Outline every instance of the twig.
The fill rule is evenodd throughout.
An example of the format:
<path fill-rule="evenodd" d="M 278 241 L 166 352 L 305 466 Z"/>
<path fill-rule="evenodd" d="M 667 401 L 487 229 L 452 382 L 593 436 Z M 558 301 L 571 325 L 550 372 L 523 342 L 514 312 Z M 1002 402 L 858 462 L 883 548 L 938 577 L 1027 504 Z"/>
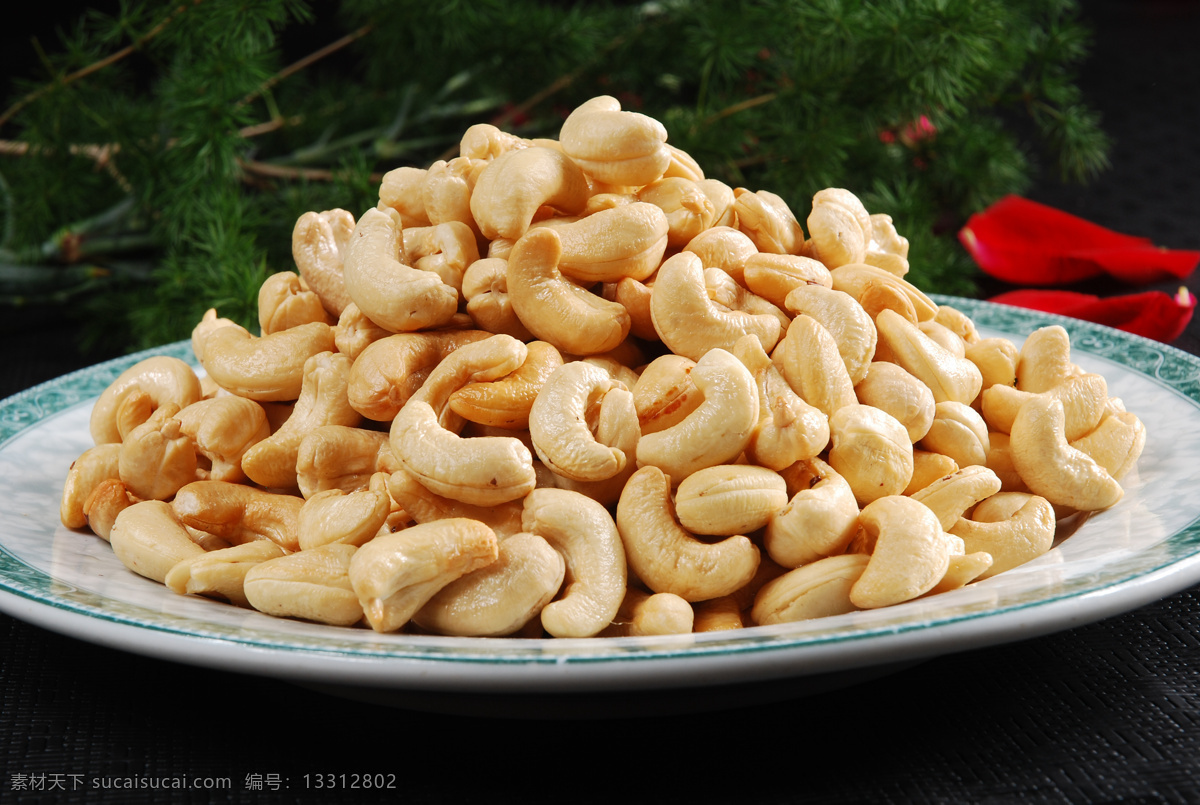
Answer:
<path fill-rule="evenodd" d="M 777 97 L 777 93 L 771 92 L 731 105 L 714 113 L 705 119 L 703 124 L 708 125 L 726 117 L 729 117 L 742 111 L 774 101 Z"/>
<path fill-rule="evenodd" d="M 116 167 L 114 158 L 120 151 L 120 146 L 117 142 L 105 144 L 72 144 L 68 146 L 68 153 L 77 156 L 84 156 L 95 162 L 97 168 L 105 170 L 125 192 L 132 192 L 132 186 Z M 54 149 L 18 141 L 0 140 L 0 156 L 54 156 Z"/>
<path fill-rule="evenodd" d="M 294 180 L 302 179 L 312 181 L 335 181 L 338 177 L 338 172 L 327 169 L 280 166 L 252 160 L 239 160 L 238 164 L 245 172 L 266 177 Z M 376 182 L 382 181 L 382 174 L 372 173 L 370 177 L 371 181 Z"/>
<path fill-rule="evenodd" d="M 372 28 L 372 24 L 367 24 L 287 66 L 265 81 L 262 85 L 242 99 L 236 106 L 243 106 L 285 79 L 316 62 L 340 50 L 369 33 Z"/>
<path fill-rule="evenodd" d="M 188 9 L 185 3 L 178 6 L 157 25 L 130 45 L 104 58 L 71 73 L 59 80 L 45 85 L 29 93 L 9 107 L 0 117 L 0 127 L 2 127 L 22 109 L 57 86 L 65 86 L 98 71 L 131 55 L 152 39 L 161 33 L 174 18 Z M 203 0 L 191 0 L 192 5 L 197 5 Z"/>

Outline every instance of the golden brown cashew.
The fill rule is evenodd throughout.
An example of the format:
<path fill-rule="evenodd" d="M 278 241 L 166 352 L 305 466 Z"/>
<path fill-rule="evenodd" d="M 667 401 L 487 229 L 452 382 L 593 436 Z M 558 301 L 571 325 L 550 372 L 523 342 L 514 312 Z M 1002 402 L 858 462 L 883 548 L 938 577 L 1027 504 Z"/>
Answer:
<path fill-rule="evenodd" d="M 606 394 L 618 386 L 604 369 L 579 361 L 562 364 L 548 377 L 530 408 L 528 424 L 534 447 L 539 457 L 553 473 L 575 481 L 602 481 L 614 476 L 624 468 L 627 458 L 621 451 L 597 441 L 590 428 L 588 416 L 592 409 L 598 410 Z"/>
<path fill-rule="evenodd" d="M 86 523 L 93 533 L 107 541 L 110 539 L 111 529 L 117 515 L 126 508 L 139 501 L 132 495 L 122 481 L 110 478 L 102 481 L 96 485 L 83 503 L 83 513 L 86 518 Z"/>
<path fill-rule="evenodd" d="M 167 356 L 155 356 L 138 362 L 121 373 L 101 394 L 94 406 L 90 418 L 89 428 L 94 444 L 117 443 L 122 440 L 121 429 L 128 431 L 145 421 L 155 408 L 167 403 L 172 403 L 181 409 L 199 400 L 202 395 L 200 382 L 194 370 L 182 360 Z M 139 416 L 135 419 L 120 415 L 122 406 L 130 396 L 141 392 L 153 404 L 148 408 L 139 407 Z"/>
<path fill-rule="evenodd" d="M 754 577 L 759 565 L 759 550 L 745 536 L 732 536 L 713 544 L 699 541 L 680 526 L 675 517 L 670 492 L 670 478 L 655 466 L 640 468 L 629 480 L 618 502 L 616 522 L 633 573 L 654 592 L 671 592 L 690 602 L 707 600 L 729 594 L 743 587 Z"/>
<path fill-rule="evenodd" d="M 521 366 L 505 377 L 493 381 L 469 383 L 451 394 L 449 400 L 451 410 L 470 421 L 489 426 L 519 430 L 528 428 L 531 409 L 546 381 L 564 362 L 561 354 L 552 344 L 534 340 L 526 344 L 527 356 Z"/>
<path fill-rule="evenodd" d="M 278 617 L 296 618 L 334 625 L 352 626 L 363 618 L 362 607 L 352 588 L 349 577 L 349 568 L 357 550 L 353 545 L 334 543 L 313 549 L 271 559 L 256 564 L 244 575 L 243 590 L 249 604 L 257 610 Z"/>
<path fill-rule="evenodd" d="M 391 632 L 403 627 L 438 591 L 456 579 L 495 561 L 498 555 L 498 544 L 494 533 L 483 523 L 466 519 L 449 519 L 413 526 L 397 533 L 377 536 L 357 550 L 349 564 L 349 579 L 368 622 L 378 632 Z"/>
<path fill-rule="evenodd" d="M 270 437 L 259 442 L 245 452 L 242 461 L 242 469 L 251 480 L 262 486 L 270 488 L 293 488 L 297 486 L 297 458 L 300 442 L 316 428 L 329 425 L 356 426 L 361 420 L 361 415 L 350 406 L 347 393 L 351 362 L 346 356 L 331 352 L 323 352 L 308 359 L 305 364 L 303 385 L 299 397 L 291 415 Z"/>
<path fill-rule="evenodd" d="M 297 483 L 302 495 L 306 498 L 326 489 L 340 489 L 346 493 L 368 488 L 371 476 L 377 472 L 391 472 L 399 468 L 397 459 L 393 455 L 387 433 L 339 425 L 328 425 L 316 428 L 302 439 L 297 450 L 296 467 Z"/>
<path fill-rule="evenodd" d="M 533 534 L 521 532 L 499 541 L 497 560 L 451 582 L 434 595 L 412 618 L 416 624 L 434 633 L 461 636 L 500 636 L 514 634 L 536 617 L 558 592 L 564 580 L 566 567 L 565 560 L 545 539 Z"/>
<path fill-rule="evenodd" d="M 731 461 L 745 449 L 758 423 L 758 390 L 750 371 L 730 353 L 722 349 L 712 349 L 700 359 L 690 374 L 691 380 L 704 397 L 702 403 L 679 423 L 660 431 L 643 435 L 637 446 L 637 461 L 640 466 L 651 465 L 661 469 L 677 482 L 699 469 Z"/>
<path fill-rule="evenodd" d="M 178 412 L 174 417 L 180 424 L 180 430 L 194 442 L 197 455 L 207 460 L 209 467 L 198 470 L 199 480 L 243 481 L 246 477 L 241 467 L 241 460 L 246 451 L 270 435 L 270 428 L 266 413 L 261 404 L 245 398 L 229 395 L 199 401 Z"/>
<path fill-rule="evenodd" d="M 559 138 L 564 153 L 587 174 L 602 183 L 614 186 L 643 186 L 661 177 L 671 164 L 672 152 L 666 147 L 667 131 L 659 121 L 642 114 L 621 110 L 619 100 L 610 96 L 598 96 L 578 106 L 564 121 Z"/>
<path fill-rule="evenodd" d="M 450 320 L 457 310 L 458 294 L 454 287 L 446 284 L 438 274 L 414 268 L 400 263 L 403 245 L 399 214 L 390 208 L 386 211 L 368 210 L 359 220 L 345 253 L 344 276 L 347 293 L 360 310 L 379 326 L 398 333 L 438 326 Z"/>
<path fill-rule="evenodd" d="M 196 481 L 181 488 L 171 503 L 171 508 L 180 522 L 187 526 L 222 538 L 235 545 L 256 539 L 268 539 L 288 551 L 299 550 L 297 521 L 304 499 L 294 496 L 267 492 L 247 485 L 216 481 Z"/>
<path fill-rule="evenodd" d="M 576 355 L 592 355 L 612 350 L 625 340 L 630 328 L 630 316 L 622 305 L 608 301 L 565 279 L 557 267 L 562 253 L 558 234 L 550 229 L 538 228 L 530 231 L 515 244 L 509 258 L 506 274 L 509 298 L 520 320 L 537 337 L 552 344 L 564 352 Z"/>
<path fill-rule="evenodd" d="M 468 382 L 497 379 L 515 370 L 526 359 L 527 349 L 522 343 L 506 335 L 496 335 L 484 340 L 463 346 L 445 358 L 431 373 L 420 390 L 410 398 L 393 421 L 389 437 L 394 451 L 404 469 L 436 494 L 477 505 L 492 505 L 520 498 L 532 490 L 536 482 L 530 451 L 515 437 L 493 436 L 464 439 L 443 425 L 444 416 L 458 421 L 447 423 L 456 426 L 462 422 L 448 410 L 448 396 Z"/>
<path fill-rule="evenodd" d="M 250 607 L 244 591 L 245 578 L 249 570 L 262 562 L 284 556 L 284 550 L 268 540 L 257 540 L 252 542 L 211 551 L 180 561 L 171 568 L 164 580 L 166 587 L 179 594 L 192 594 L 223 599 L 237 606 Z"/>
<path fill-rule="evenodd" d="M 868 537 L 874 539 L 875 547 L 865 570 L 851 588 L 850 599 L 854 605 L 866 609 L 888 606 L 913 599 L 929 591 L 944 577 L 949 566 L 951 545 L 932 511 L 920 502 L 900 496 L 887 496 L 866 505 L 860 514 L 860 522 Z"/>
<path fill-rule="evenodd" d="M 173 514 L 170 506 L 163 501 L 148 500 L 136 503 L 118 514 L 111 530 L 109 540 L 115 555 L 127 568 L 140 575 L 162 583 L 173 566 L 180 561 L 204 555 L 205 551 L 190 538 L 187 532 Z"/>
<path fill-rule="evenodd" d="M 307 212 L 300 216 L 294 227 L 292 235 L 292 255 L 300 275 L 320 300 L 326 311 L 339 317 L 351 300 L 345 289 L 343 274 L 343 253 L 355 226 L 355 219 L 350 212 L 340 209 L 317 212 Z"/>
<path fill-rule="evenodd" d="M 764 537 L 764 546 L 772 559 L 785 568 L 793 568 L 844 552 L 857 531 L 859 508 L 850 485 L 829 465 L 817 458 L 799 464 L 803 477 L 800 488 L 786 505 L 771 516 Z"/>
<path fill-rule="evenodd" d="M 1109 473 L 1087 454 L 1069 445 L 1065 437 L 1065 417 L 1061 401 L 1052 397 L 1037 395 L 1022 406 L 1012 426 L 1010 437 L 1010 454 L 1015 468 L 1031 491 L 1057 505 L 1066 506 L 1082 511 L 1091 511 L 1108 508 L 1118 502 L 1124 494 L 1121 486 Z"/>
<path fill-rule="evenodd" d="M 542 610 L 541 619 L 545 630 L 555 637 L 587 637 L 596 635 L 612 621 L 623 598 L 628 578 L 622 536 L 607 509 L 597 502 L 578 493 L 560 489 L 540 488 L 530 493 L 524 502 L 523 529 L 544 538 L 564 556 L 566 563 L 566 585 L 561 596 Z"/>
<path fill-rule="evenodd" d="M 991 554 L 994 563 L 979 576 L 986 578 L 1025 563 L 1047 552 L 1053 543 L 1056 522 L 1053 507 L 1045 498 L 1018 492 L 1000 492 L 976 506 L 971 519 L 960 518 L 952 528 L 950 533 L 961 538 L 968 554 L 981 551 Z"/>
<path fill-rule="evenodd" d="M 85 502 L 94 489 L 103 481 L 111 479 L 119 479 L 119 458 L 122 447 L 117 443 L 99 444 L 87 450 L 72 463 L 68 471 L 60 504 L 60 519 L 64 526 L 75 529 L 82 528 L 87 525 L 87 518 L 83 508 Z"/>
<path fill-rule="evenodd" d="M 524 235 L 538 210 L 545 205 L 568 215 L 578 214 L 583 210 L 590 194 L 583 171 L 560 151 L 544 147 L 531 147 L 508 152 L 494 159 L 479 175 L 470 198 L 470 209 L 484 237 L 490 240 L 500 237 L 517 239 Z"/>
<path fill-rule="evenodd" d="M 696 360 L 713 348 L 731 349 L 738 338 L 746 334 L 757 335 L 765 350 L 770 351 L 779 339 L 782 330 L 778 316 L 769 314 L 753 314 L 738 310 L 731 310 L 710 300 L 705 282 L 705 273 L 699 257 L 690 252 L 681 252 L 665 261 L 657 273 L 651 297 L 651 313 L 654 326 L 663 342 L 675 353 Z"/>
<path fill-rule="evenodd" d="M 331 351 L 335 348 L 333 328 L 323 323 L 310 323 L 262 337 L 255 337 L 241 327 L 227 326 L 214 330 L 204 341 L 203 367 L 217 384 L 232 393 L 258 401 L 290 401 L 298 398 L 302 387 L 305 362 L 314 355 Z"/>

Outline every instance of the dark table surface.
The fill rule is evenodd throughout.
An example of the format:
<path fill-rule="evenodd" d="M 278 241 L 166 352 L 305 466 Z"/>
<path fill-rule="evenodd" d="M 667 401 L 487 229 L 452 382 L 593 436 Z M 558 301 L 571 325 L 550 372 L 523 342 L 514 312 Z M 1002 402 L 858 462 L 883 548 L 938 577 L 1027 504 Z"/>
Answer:
<path fill-rule="evenodd" d="M 840 691 L 702 713 L 642 718 L 531 720 L 444 715 L 358 703 L 275 680 L 180 665 L 81 642 L 0 615 L 0 802 L 290 801 L 386 799 L 414 803 L 472 800 L 724 802 L 1197 802 L 1200 793 L 1200 588 L 1193 588 L 1120 616 L 1046 636 L 943 656 Z M 1200 152 L 1195 144 L 1200 123 L 1200 69 L 1194 48 L 1200 28 L 1200 8 L 1193 2 L 1087 3 L 1098 37 L 1082 83 L 1116 142 L 1113 170 L 1084 190 L 1042 183 L 1028 195 L 1113 228 L 1174 248 L 1200 249 Z M 59 310 L 7 311 L 1 326 L 0 398 L 94 362 L 101 356 L 81 353 Z M 220 791 L 105 791 L 91 788 L 104 778 L 229 778 L 230 788 Z M 315 789 L 315 774 L 395 774 L 396 790 L 347 794 Z M 1200 355 L 1200 330 L 1195 322 L 1174 346 Z M 18 791 L 36 774 L 49 792 Z M 1103 294 L 1130 291 L 1112 286 L 1095 288 Z"/>

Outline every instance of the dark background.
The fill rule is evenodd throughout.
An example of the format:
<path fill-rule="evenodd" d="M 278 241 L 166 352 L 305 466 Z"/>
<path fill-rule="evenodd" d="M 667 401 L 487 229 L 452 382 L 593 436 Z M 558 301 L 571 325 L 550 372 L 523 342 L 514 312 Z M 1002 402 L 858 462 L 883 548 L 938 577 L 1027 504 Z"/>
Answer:
<path fill-rule="evenodd" d="M 273 680 L 230 674 L 133 656 L 62 637 L 0 615 L 0 802 L 164 802 L 143 792 L 86 796 L 83 790 L 40 799 L 10 791 L 12 773 L 232 776 L 234 791 L 174 800 L 227 802 L 376 801 L 373 792 L 342 798 L 297 789 L 304 773 L 396 773 L 400 787 L 378 798 L 415 804 L 466 801 L 928 803 L 1200 803 L 1200 592 L 1198 587 L 1119 617 L 1036 639 L 944 656 L 878 679 L 828 693 L 730 709 L 666 717 L 544 721 L 436 715 L 355 703 Z M 1200 150 L 1200 62 L 1196 58 L 1200 12 L 1195 2 L 1088 2 L 1083 10 L 1096 29 L 1096 46 L 1080 81 L 1115 142 L 1112 171 L 1085 189 L 1041 182 L 1030 197 L 1171 248 L 1200 249 Z M 80 354 L 63 310 L 6 310 L 0 329 L 0 398 L 92 362 L 99 356 Z M 250 773 L 279 774 L 294 782 L 287 792 L 249 792 L 243 782 Z M 1195 322 L 1177 345 L 1197 353 Z M 1098 282 L 1089 287 L 1104 294 L 1136 291 Z M 701 689 L 691 694 L 702 711 L 711 695 Z"/>

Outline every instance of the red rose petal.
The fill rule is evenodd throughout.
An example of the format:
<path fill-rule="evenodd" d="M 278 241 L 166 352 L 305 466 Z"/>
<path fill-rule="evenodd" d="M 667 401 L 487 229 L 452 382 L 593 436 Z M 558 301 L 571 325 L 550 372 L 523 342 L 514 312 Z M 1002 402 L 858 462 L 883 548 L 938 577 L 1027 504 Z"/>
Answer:
<path fill-rule="evenodd" d="M 1007 196 L 984 211 L 973 215 L 959 234 L 960 241 L 982 269 L 991 276 L 1014 284 L 1042 286 L 1069 283 L 1106 273 L 1130 283 L 1146 283 L 1173 277 L 1187 277 L 1200 261 L 1200 252 L 1162 249 L 1145 238 L 1122 234 L 1048 206 L 1016 196 Z"/>
<path fill-rule="evenodd" d="M 1159 290 L 1105 298 L 1067 291 L 1026 289 L 1000 294 L 990 300 L 994 302 L 1064 315 L 1113 327 L 1117 329 L 1167 343 L 1178 339 L 1191 320 L 1196 304 L 1196 297 L 1182 287 L 1174 297 Z"/>

